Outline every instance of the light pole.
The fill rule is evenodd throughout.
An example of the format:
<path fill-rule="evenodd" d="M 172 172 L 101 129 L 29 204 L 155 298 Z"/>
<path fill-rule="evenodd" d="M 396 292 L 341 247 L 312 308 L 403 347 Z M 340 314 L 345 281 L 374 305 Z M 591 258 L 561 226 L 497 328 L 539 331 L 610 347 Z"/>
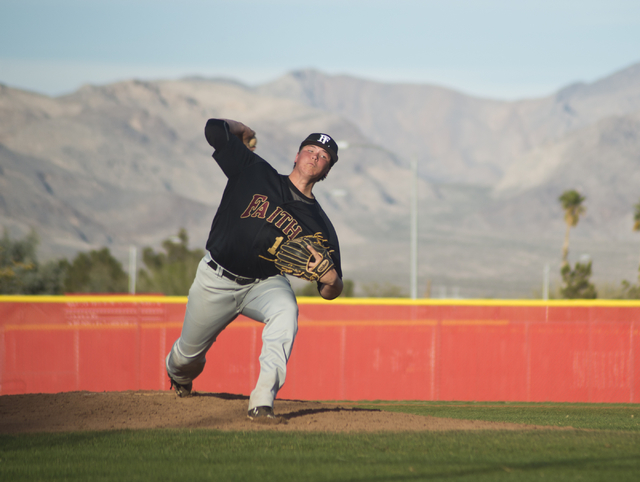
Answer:
<path fill-rule="evenodd" d="M 416 158 L 411 160 L 410 201 L 410 261 L 410 295 L 411 299 L 417 299 L 418 256 L 418 163 Z M 338 144 L 339 149 L 360 148 L 365 148 L 378 150 L 383 152 L 388 155 L 399 165 L 401 164 L 395 154 L 380 145 L 361 143 L 351 144 L 346 141 L 340 141 Z"/>
<path fill-rule="evenodd" d="M 136 290 L 136 278 L 137 262 L 136 264 L 137 258 L 137 250 L 136 246 L 132 245 L 129 248 L 129 293 L 135 296 Z"/>
<path fill-rule="evenodd" d="M 412 174 L 411 185 L 411 198 L 410 221 L 410 264 L 411 268 L 410 281 L 410 291 L 411 299 L 417 299 L 418 256 L 418 203 L 417 199 L 418 181 L 418 164 L 415 158 L 411 162 L 411 170 Z"/>

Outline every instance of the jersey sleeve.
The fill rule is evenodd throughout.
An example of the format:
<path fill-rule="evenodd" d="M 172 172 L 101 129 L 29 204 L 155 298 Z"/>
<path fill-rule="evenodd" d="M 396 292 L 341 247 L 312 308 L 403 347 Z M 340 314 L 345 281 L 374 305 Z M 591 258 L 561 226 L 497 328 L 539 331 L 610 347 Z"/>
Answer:
<path fill-rule="evenodd" d="M 234 135 L 230 133 L 229 126 L 227 122 L 221 119 L 209 119 L 205 126 L 205 136 L 208 142 L 214 149 L 213 157 L 219 165 L 227 177 L 231 178 L 239 174 L 244 168 L 260 159 L 259 157 L 250 150 Z"/>
<path fill-rule="evenodd" d="M 334 263 L 334 267 L 337 271 L 338 275 L 342 280 L 343 274 L 341 264 L 341 258 L 339 245 L 337 237 L 334 231 L 334 236 L 333 251 L 330 255 Z"/>
<path fill-rule="evenodd" d="M 229 131 L 229 126 L 227 122 L 221 119 L 209 119 L 205 126 L 205 136 L 208 142 L 215 150 L 222 149 L 230 139 L 231 135 Z"/>
<path fill-rule="evenodd" d="M 338 275 L 342 280 L 343 274 L 341 264 L 341 257 L 339 243 L 337 234 L 334 227 L 326 214 L 322 208 L 317 204 L 321 219 L 323 219 L 329 244 L 333 252 L 330 253 L 332 259 L 334 263 L 334 267 L 337 271 Z"/>

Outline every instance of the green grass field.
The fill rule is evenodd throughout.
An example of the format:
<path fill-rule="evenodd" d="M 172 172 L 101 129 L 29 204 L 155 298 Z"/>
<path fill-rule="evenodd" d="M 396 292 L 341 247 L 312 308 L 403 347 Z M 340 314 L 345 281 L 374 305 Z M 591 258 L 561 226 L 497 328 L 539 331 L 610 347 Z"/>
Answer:
<path fill-rule="evenodd" d="M 124 431 L 15 435 L 0 435 L 0 481 L 38 480 L 127 481 L 198 481 L 203 480 L 238 481 L 344 481 L 493 480 L 640 481 L 640 405 L 604 404 L 426 402 L 367 402 L 358 406 L 436 416 L 522 423 L 560 427 L 572 426 L 577 430 L 547 430 L 354 434 L 271 432 L 226 432 L 206 430 L 176 430 Z"/>

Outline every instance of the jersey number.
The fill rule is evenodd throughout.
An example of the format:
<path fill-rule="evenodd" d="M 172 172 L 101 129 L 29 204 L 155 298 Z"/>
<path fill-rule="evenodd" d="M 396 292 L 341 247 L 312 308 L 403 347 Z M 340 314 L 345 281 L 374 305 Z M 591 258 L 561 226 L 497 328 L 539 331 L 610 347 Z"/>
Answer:
<path fill-rule="evenodd" d="M 284 238 L 285 237 L 276 237 L 275 239 L 275 243 L 273 244 L 271 248 L 268 249 L 268 252 L 273 255 L 275 255 L 277 250 L 279 246 L 282 242 Z"/>

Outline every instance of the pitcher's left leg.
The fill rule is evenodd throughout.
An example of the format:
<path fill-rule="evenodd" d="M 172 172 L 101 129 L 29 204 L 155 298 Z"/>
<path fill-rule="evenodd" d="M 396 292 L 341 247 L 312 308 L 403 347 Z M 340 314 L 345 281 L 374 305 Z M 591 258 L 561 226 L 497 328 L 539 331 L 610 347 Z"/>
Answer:
<path fill-rule="evenodd" d="M 298 308 L 295 296 L 290 284 L 286 277 L 278 275 L 259 282 L 245 299 L 242 311 L 244 315 L 261 322 L 265 323 L 262 334 L 263 345 L 260 357 L 260 374 L 255 388 L 250 395 L 249 409 L 261 406 L 267 406 L 272 407 L 277 394 L 285 382 L 286 374 L 286 366 L 292 350 L 297 330 Z"/>

